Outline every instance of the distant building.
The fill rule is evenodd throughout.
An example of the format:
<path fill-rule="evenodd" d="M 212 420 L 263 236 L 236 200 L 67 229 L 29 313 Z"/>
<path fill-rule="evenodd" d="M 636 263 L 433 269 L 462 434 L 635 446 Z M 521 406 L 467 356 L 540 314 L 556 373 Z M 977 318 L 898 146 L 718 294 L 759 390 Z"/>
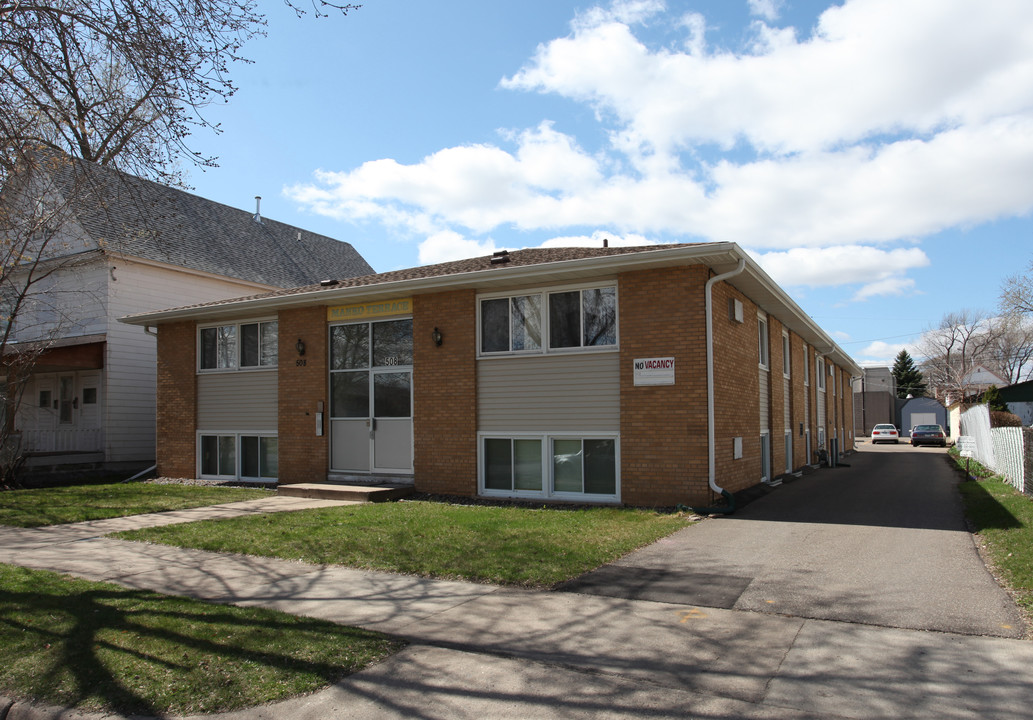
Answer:
<path fill-rule="evenodd" d="M 870 436 L 872 429 L 876 424 L 898 424 L 896 408 L 896 387 L 895 380 L 890 367 L 867 367 L 862 370 L 860 381 L 855 380 L 853 384 L 855 398 L 854 403 L 855 425 L 861 436 Z"/>

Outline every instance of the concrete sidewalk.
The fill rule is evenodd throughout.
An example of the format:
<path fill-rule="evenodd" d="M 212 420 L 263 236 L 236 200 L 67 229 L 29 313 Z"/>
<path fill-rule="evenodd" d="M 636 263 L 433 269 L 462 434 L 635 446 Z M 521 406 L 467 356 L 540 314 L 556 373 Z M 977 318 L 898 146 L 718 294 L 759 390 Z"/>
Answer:
<path fill-rule="evenodd" d="M 898 629 L 685 604 L 503 588 L 125 542 L 103 537 L 104 532 L 201 518 L 333 504 L 326 501 L 273 498 L 261 501 L 33 530 L 0 527 L 0 562 L 62 572 L 85 578 L 217 602 L 262 606 L 399 635 L 413 643 L 403 652 L 318 694 L 217 717 L 227 720 L 262 718 L 649 717 L 779 718 L 1027 718 L 1033 697 L 1028 671 L 1033 665 L 1033 643 L 1011 639 Z M 42 715 L 26 705 L 16 705 L 6 719 L 73 716 Z"/>

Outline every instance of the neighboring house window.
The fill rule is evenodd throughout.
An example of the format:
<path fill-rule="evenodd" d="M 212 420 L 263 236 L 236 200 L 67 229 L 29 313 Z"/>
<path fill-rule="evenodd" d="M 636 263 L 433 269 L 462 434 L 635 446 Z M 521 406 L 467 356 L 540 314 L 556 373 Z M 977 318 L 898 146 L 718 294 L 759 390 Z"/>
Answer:
<path fill-rule="evenodd" d="M 816 365 L 816 374 L 818 389 L 824 391 L 826 387 L 824 358 L 818 356 L 815 361 Z"/>
<path fill-rule="evenodd" d="M 199 332 L 200 336 L 199 366 L 201 370 L 222 370 L 276 367 L 277 360 L 278 326 L 276 321 L 248 323 L 234 324 L 200 328 Z"/>
<path fill-rule="evenodd" d="M 593 496 L 597 498 L 616 498 L 618 493 L 617 438 L 579 437 L 564 435 L 528 435 L 511 437 L 495 436 L 483 438 L 481 449 L 482 493 L 489 495 L 530 496 L 538 497 Z"/>
<path fill-rule="evenodd" d="M 803 346 L 803 362 L 804 384 L 805 386 L 809 386 L 809 379 L 810 381 L 809 372 L 809 363 L 808 358 L 809 348 L 806 342 Z"/>
<path fill-rule="evenodd" d="M 783 367 L 783 374 L 785 378 L 789 378 L 791 375 L 791 366 L 790 339 L 788 333 L 783 332 L 782 339 Z"/>
<path fill-rule="evenodd" d="M 212 477 L 258 479 L 275 479 L 278 474 L 278 440 L 277 436 L 242 434 L 201 434 L 199 440 L 201 477 Z"/>
<path fill-rule="evenodd" d="M 759 355 L 759 365 L 764 369 L 769 369 L 769 358 L 768 325 L 767 316 L 758 316 L 758 333 Z"/>
<path fill-rule="evenodd" d="M 502 297 L 482 298 L 479 303 L 480 351 L 481 355 L 508 353 L 536 354 L 582 348 L 603 348 L 617 346 L 617 315 L 616 286 L 607 286 L 564 291 L 532 293 Z"/>

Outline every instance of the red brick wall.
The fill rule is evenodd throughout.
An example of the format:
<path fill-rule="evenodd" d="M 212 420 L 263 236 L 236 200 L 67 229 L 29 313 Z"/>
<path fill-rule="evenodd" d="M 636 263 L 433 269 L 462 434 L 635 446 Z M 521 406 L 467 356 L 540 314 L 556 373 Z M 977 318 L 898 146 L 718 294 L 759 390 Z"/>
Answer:
<path fill-rule="evenodd" d="M 704 287 L 707 276 L 704 267 L 695 266 L 628 273 L 619 276 L 620 372 L 621 494 L 624 503 L 635 505 L 670 506 L 680 503 L 697 503 L 710 497 L 707 485 Z M 633 380 L 633 359 L 655 357 L 676 357 L 676 382 L 675 386 L 635 387 Z"/>
<path fill-rule="evenodd" d="M 278 397 L 279 411 L 278 422 L 279 482 L 283 484 L 326 481 L 329 464 L 329 446 L 328 345 L 328 328 L 325 307 L 280 310 L 278 318 Z M 320 401 L 324 410 L 323 437 L 316 436 L 316 415 Z M 305 343 L 305 355 L 300 358 L 295 346 L 300 338 Z"/>
<path fill-rule="evenodd" d="M 728 283 L 718 283 L 713 290 L 713 314 L 715 369 L 715 446 L 716 484 L 732 493 L 757 484 L 761 479 L 760 438 L 760 401 L 757 306 Z M 728 302 L 730 298 L 741 300 L 744 307 L 742 324 L 729 319 Z M 742 437 L 743 455 L 742 459 L 734 459 L 733 439 L 737 437 Z"/>
<path fill-rule="evenodd" d="M 786 467 L 784 433 L 785 429 L 785 418 L 784 414 L 786 402 L 783 373 L 782 336 L 783 326 L 777 318 L 769 314 L 768 319 L 769 326 L 770 360 L 769 383 L 771 393 L 769 426 L 770 430 L 770 442 L 772 451 L 771 466 L 771 477 L 776 477 L 784 473 Z"/>
<path fill-rule="evenodd" d="M 473 290 L 417 296 L 414 300 L 414 385 L 415 488 L 424 492 L 467 495 L 475 495 L 477 491 L 477 464 L 476 297 Z M 442 346 L 436 346 L 431 337 L 435 326 L 443 334 Z"/>
<path fill-rule="evenodd" d="M 804 366 L 806 362 L 803 350 L 803 340 L 797 335 L 790 333 L 791 351 L 791 366 L 792 424 L 791 431 L 793 439 L 793 468 L 798 469 L 806 463 L 806 438 L 801 429 L 805 427 L 805 404 L 807 400 L 807 389 L 804 385 Z"/>
<path fill-rule="evenodd" d="M 196 423 L 197 401 L 196 346 L 196 324 L 192 321 L 162 324 L 158 327 L 157 348 L 157 381 L 156 452 L 157 474 L 167 477 L 192 478 L 196 476 Z"/>

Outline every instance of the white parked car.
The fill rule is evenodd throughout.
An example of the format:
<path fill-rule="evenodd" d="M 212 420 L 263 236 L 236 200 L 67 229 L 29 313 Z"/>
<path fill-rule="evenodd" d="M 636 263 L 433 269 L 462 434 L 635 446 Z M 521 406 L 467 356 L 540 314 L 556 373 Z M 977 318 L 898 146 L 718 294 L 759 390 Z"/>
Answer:
<path fill-rule="evenodd" d="M 892 442 L 895 444 L 899 443 L 899 433 L 896 427 L 891 424 L 876 424 L 872 430 L 871 439 L 872 445 L 881 442 Z"/>

